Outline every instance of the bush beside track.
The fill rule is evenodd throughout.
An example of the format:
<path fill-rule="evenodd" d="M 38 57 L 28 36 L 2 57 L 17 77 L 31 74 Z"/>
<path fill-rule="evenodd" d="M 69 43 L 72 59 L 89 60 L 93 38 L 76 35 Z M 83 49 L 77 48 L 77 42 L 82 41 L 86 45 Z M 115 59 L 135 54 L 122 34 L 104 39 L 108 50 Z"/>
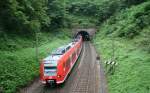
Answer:
<path fill-rule="evenodd" d="M 0 51 L 0 61 L 1 59 L 0 66 L 0 91 L 2 91 L 5 93 L 16 93 L 16 90 L 26 85 L 30 82 L 36 77 L 39 75 L 39 62 L 36 62 L 35 49 L 32 45 L 33 42 L 29 39 L 26 39 L 28 40 L 23 42 L 27 42 L 32 44 L 27 46 L 29 47 L 24 48 L 14 49 L 14 51 L 8 51 L 6 50 Z M 60 46 L 70 41 L 69 37 L 66 34 L 56 35 L 49 33 L 40 33 L 43 34 L 40 39 L 39 42 L 40 46 L 39 47 L 39 60 L 40 60 L 48 55 L 51 51 Z M 16 42 L 15 44 L 20 47 L 25 47 L 24 44 L 20 44 Z M 18 38 L 21 40 L 23 40 L 23 38 L 15 37 Z M 46 34 L 51 34 L 49 35 L 44 35 Z"/>
<path fill-rule="evenodd" d="M 115 14 L 100 26 L 99 32 L 97 32 L 96 37 L 94 40 L 94 44 L 96 45 L 98 52 L 100 52 L 103 64 L 104 64 L 104 62 L 109 60 L 112 58 L 112 54 L 113 48 L 112 44 L 114 41 L 115 59 L 115 60 L 118 64 L 114 73 L 115 74 L 108 74 L 107 77 L 108 81 L 109 93 L 149 93 L 150 91 L 150 80 L 149 82 L 150 76 L 150 43 L 149 45 L 150 37 L 149 39 L 150 34 L 149 29 L 150 31 L 150 21 L 149 17 L 150 13 L 149 8 L 150 3 L 149 1 L 147 2 L 133 6 Z"/>

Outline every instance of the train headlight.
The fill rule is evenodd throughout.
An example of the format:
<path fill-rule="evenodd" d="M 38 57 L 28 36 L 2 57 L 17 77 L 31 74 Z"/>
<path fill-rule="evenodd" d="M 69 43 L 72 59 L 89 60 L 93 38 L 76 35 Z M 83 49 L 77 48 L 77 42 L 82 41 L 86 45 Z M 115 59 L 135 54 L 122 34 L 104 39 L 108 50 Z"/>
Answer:
<path fill-rule="evenodd" d="M 60 75 L 56 76 L 59 78 L 62 76 Z"/>

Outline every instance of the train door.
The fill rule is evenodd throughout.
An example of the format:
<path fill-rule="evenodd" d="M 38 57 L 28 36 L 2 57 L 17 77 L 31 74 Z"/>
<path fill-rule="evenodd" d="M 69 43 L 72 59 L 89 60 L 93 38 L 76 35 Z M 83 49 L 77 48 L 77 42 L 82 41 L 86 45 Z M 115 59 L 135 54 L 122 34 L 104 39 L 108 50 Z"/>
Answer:
<path fill-rule="evenodd" d="M 74 51 L 72 55 L 72 63 L 74 63 L 76 61 L 77 57 L 76 51 Z"/>

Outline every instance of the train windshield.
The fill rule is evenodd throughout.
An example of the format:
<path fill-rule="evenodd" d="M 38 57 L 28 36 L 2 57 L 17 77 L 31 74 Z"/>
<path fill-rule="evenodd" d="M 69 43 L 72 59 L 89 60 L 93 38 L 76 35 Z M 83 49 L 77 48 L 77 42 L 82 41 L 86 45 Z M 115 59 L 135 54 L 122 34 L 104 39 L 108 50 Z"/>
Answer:
<path fill-rule="evenodd" d="M 57 67 L 55 66 L 45 66 L 44 69 L 44 75 L 47 76 L 56 76 L 57 72 Z"/>
<path fill-rule="evenodd" d="M 58 68 L 54 66 L 47 67 L 49 66 L 45 67 L 44 68 L 44 69 L 49 70 L 56 70 Z"/>

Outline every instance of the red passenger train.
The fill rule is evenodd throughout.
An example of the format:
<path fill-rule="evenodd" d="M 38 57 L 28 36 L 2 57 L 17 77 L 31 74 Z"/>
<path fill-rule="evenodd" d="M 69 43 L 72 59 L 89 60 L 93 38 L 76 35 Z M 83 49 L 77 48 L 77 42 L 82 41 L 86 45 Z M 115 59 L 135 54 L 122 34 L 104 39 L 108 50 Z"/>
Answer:
<path fill-rule="evenodd" d="M 40 65 L 40 81 L 41 79 L 42 83 L 47 84 L 59 84 L 63 83 L 66 79 L 71 70 L 76 62 L 79 56 L 82 49 L 82 36 L 78 36 L 78 38 L 74 39 L 75 40 L 67 45 L 60 47 L 56 50 L 52 52 L 52 54 L 47 57 L 43 59 Z"/>

